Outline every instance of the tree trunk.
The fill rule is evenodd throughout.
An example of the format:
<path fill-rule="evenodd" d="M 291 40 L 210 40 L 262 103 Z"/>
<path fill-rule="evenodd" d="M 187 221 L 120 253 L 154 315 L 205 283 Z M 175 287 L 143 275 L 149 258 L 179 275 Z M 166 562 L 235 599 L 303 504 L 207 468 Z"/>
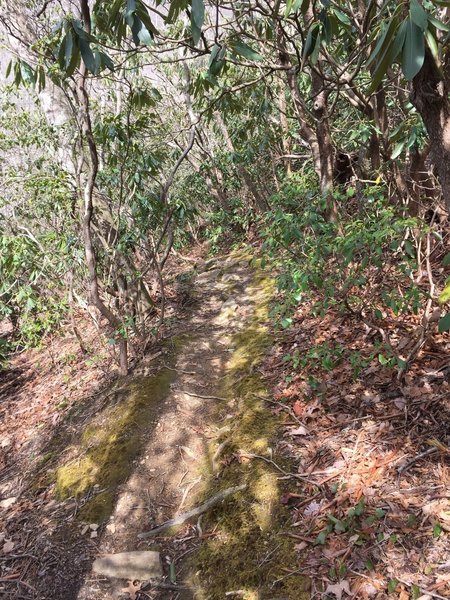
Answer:
<path fill-rule="evenodd" d="M 89 169 L 86 180 L 84 192 L 84 213 L 82 227 L 86 260 L 89 276 L 89 292 L 91 301 L 114 330 L 116 336 L 121 324 L 119 319 L 115 315 L 103 302 L 100 297 L 96 267 L 96 262 L 92 236 L 91 225 L 93 213 L 93 193 L 98 170 L 98 155 L 91 124 L 88 95 L 86 89 L 87 70 L 83 60 L 80 67 L 80 74 L 77 84 L 77 97 L 80 108 L 80 117 L 83 134 L 88 146 L 89 154 Z M 119 373 L 125 376 L 128 372 L 128 347 L 126 339 L 122 335 L 119 339 Z M 87 0 L 81 0 L 80 6 L 85 27 L 88 33 L 90 32 L 90 12 Z"/>
<path fill-rule="evenodd" d="M 261 195 L 247 170 L 243 166 L 238 164 L 236 166 L 238 174 L 241 178 L 248 193 L 254 200 L 254 206 L 257 211 L 261 213 L 268 209 L 267 204 Z M 233 153 L 235 152 L 235 148 L 225 123 L 222 118 L 219 112 L 214 112 L 214 118 L 224 138 L 226 144 L 229 151 Z"/>
<path fill-rule="evenodd" d="M 429 137 L 430 149 L 430 158 L 436 170 L 440 184 L 443 198 L 448 212 L 450 212 L 450 107 L 448 97 L 448 85 L 447 78 L 441 75 L 428 48 L 425 52 L 425 59 L 422 68 L 413 80 L 413 90 L 411 96 L 411 101 L 422 117 Z M 448 58 L 444 68 L 444 73 L 448 74 L 450 67 L 450 62 Z"/>

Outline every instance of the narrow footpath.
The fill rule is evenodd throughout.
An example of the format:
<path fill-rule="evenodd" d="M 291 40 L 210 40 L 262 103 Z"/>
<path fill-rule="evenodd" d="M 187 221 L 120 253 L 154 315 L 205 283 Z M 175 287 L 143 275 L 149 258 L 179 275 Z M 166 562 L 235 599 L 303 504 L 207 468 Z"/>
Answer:
<path fill-rule="evenodd" d="M 82 600 L 129 598 L 224 598 L 226 593 L 250 600 L 276 597 L 283 587 L 283 597 L 301 598 L 304 582 L 299 577 L 285 578 L 281 569 L 284 553 L 291 551 L 291 543 L 279 530 L 279 474 L 270 465 L 273 453 L 271 437 L 277 429 L 277 421 L 264 402 L 266 392 L 257 372 L 258 365 L 270 342 L 266 328 L 269 301 L 273 293 L 273 282 L 250 267 L 248 255 L 232 255 L 206 262 L 192 284 L 195 306 L 183 332 L 167 342 L 162 350 L 139 365 L 130 381 L 124 382 L 119 395 L 134 394 L 142 401 L 142 394 L 153 405 L 151 419 L 146 413 L 144 426 L 134 430 L 133 435 L 142 435 L 145 439 L 128 479 L 116 489 L 114 509 L 98 537 L 97 555 L 132 551 L 155 550 L 160 552 L 164 577 L 156 588 L 88 572 L 76 598 Z M 177 528 L 146 537 L 148 531 L 169 520 L 194 508 L 224 490 L 232 490 L 239 486 L 243 489 Z M 158 404 L 149 395 L 156 392 Z M 293 595 L 285 595 L 289 585 Z"/>

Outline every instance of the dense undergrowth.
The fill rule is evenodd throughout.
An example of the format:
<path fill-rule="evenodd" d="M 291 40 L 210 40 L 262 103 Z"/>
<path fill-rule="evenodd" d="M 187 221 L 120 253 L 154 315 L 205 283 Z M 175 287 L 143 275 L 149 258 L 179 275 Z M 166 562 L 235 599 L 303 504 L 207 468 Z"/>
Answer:
<path fill-rule="evenodd" d="M 255 222 L 262 264 L 276 271 L 279 295 L 272 308 L 271 318 L 282 329 L 289 329 L 294 322 L 296 311 L 306 305 L 311 315 L 324 318 L 329 310 L 359 321 L 375 333 L 370 354 L 362 357 L 357 351 L 349 354 L 342 345 L 330 346 L 326 343 L 313 347 L 307 355 L 300 356 L 294 349 L 288 357 L 294 369 L 319 360 L 325 369 L 330 369 L 346 354 L 356 374 L 376 357 L 380 363 L 396 368 L 400 374 L 407 370 L 426 339 L 434 333 L 444 333 L 448 327 L 444 312 L 446 283 L 450 274 L 448 246 L 448 231 L 445 223 L 428 223 L 418 217 L 410 217 L 404 207 L 393 204 L 384 185 L 370 185 L 357 191 L 351 186 L 334 192 L 340 215 L 339 221 L 327 221 L 324 216 L 324 203 L 311 178 L 294 177 L 286 182 L 281 191 L 270 199 L 271 210 Z M 395 344 L 399 337 L 410 336 L 410 353 Z"/>

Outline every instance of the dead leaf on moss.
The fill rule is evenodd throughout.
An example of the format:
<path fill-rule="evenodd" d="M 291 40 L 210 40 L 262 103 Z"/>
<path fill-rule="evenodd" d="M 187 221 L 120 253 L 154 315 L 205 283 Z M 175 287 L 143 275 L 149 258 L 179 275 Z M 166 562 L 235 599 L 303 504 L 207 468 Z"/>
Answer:
<path fill-rule="evenodd" d="M 293 411 L 296 417 L 300 417 L 304 411 L 304 404 L 300 401 L 298 400 L 294 402 L 293 407 Z"/>

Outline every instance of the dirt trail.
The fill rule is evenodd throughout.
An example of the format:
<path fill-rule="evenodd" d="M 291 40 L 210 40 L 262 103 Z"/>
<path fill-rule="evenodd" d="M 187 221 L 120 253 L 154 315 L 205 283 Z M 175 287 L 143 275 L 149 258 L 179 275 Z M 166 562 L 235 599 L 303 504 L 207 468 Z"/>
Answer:
<path fill-rule="evenodd" d="M 138 539 L 139 534 L 179 513 L 189 509 L 202 483 L 201 469 L 212 460 L 209 451 L 209 441 L 235 412 L 236 401 L 224 401 L 220 396 L 225 365 L 232 351 L 232 335 L 241 331 L 252 317 L 254 310 L 254 302 L 248 289 L 253 277 L 247 258 L 232 257 L 206 262 L 206 270 L 197 276 L 193 286 L 196 297 L 196 307 L 182 334 L 172 346 L 169 342 L 164 358 L 159 357 L 161 368 L 171 371 L 173 376 L 169 392 L 154 414 L 154 429 L 145 433 L 146 440 L 131 476 L 119 489 L 115 508 L 97 544 L 97 554 L 145 549 L 156 544 Z M 121 597 L 125 582 L 118 580 L 106 580 L 89 573 L 78 594 L 77 600 L 96 600 Z M 153 363 L 147 360 L 136 369 L 132 381 L 137 384 L 144 383 Z M 196 548 L 182 545 L 179 553 L 173 543 L 169 551 L 178 571 L 182 554 L 188 554 Z M 173 591 L 159 591 L 157 596 L 153 595 L 148 597 L 169 598 L 177 596 Z M 192 593 L 185 593 L 184 598 L 192 597 Z M 165 571 L 170 570 L 166 562 Z"/>
<path fill-rule="evenodd" d="M 269 302 L 273 292 L 273 281 L 249 264 L 249 255 L 236 254 L 198 263 L 198 269 L 185 272 L 179 279 L 187 305 L 183 312 L 172 316 L 172 335 L 153 350 L 129 375 L 73 401 L 56 425 L 35 436 L 32 452 L 0 479 L 0 543 L 0 596 L 13 600 L 158 600 L 219 599 L 236 590 L 244 600 L 283 598 L 299 600 L 310 596 L 304 591 L 307 583 L 296 571 L 285 573 L 293 555 L 293 542 L 285 533 L 291 514 L 280 500 L 288 483 L 280 464 L 287 468 L 279 435 L 280 419 L 269 410 L 267 391 L 258 369 L 272 342 L 266 326 Z M 123 580 L 101 577 L 92 572 L 93 559 L 104 554 L 154 549 L 162 556 L 165 587 L 138 593 Z M 140 535 L 227 489 L 245 485 L 245 489 L 177 529 L 147 540 Z M 49 393 L 48 402 L 58 407 L 59 396 Z M 46 378 L 36 376 L 43 386 Z M 298 484 L 290 482 L 290 491 Z"/>

